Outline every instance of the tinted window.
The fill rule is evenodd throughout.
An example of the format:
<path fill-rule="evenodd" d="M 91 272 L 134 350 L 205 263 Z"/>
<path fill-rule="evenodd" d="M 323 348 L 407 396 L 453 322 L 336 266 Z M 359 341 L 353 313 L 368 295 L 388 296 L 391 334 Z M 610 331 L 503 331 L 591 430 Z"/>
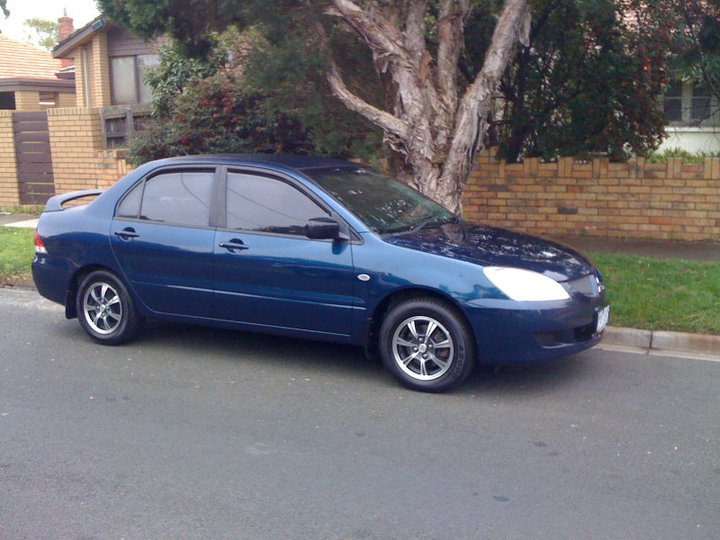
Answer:
<path fill-rule="evenodd" d="M 142 203 L 141 219 L 176 224 L 204 227 L 209 225 L 209 220 L 212 188 L 214 176 L 213 171 L 184 171 L 160 174 L 146 181 Z"/>
<path fill-rule="evenodd" d="M 227 182 L 227 227 L 231 229 L 239 229 L 286 234 L 304 235 L 304 226 L 309 219 L 326 216 L 329 214 L 302 193 L 285 182 L 269 178 L 229 172 Z"/>
<path fill-rule="evenodd" d="M 118 207 L 116 217 L 137 218 L 139 214 L 144 182 L 141 182 L 133 188 L 124 198 Z"/>

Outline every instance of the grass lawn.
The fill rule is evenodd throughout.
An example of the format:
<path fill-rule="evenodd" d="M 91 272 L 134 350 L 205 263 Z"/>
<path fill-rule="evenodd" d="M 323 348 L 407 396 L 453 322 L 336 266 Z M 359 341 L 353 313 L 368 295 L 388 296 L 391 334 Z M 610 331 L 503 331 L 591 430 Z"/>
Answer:
<path fill-rule="evenodd" d="M 611 325 L 644 329 L 682 331 L 720 335 L 720 263 L 687 261 L 678 259 L 664 260 L 620 254 L 592 253 L 592 257 L 605 277 L 610 300 L 612 304 Z M 34 230 L 0 227 L 0 283 L 31 283 L 30 264 L 34 255 Z"/>
<path fill-rule="evenodd" d="M 612 307 L 610 325 L 655 330 L 681 331 L 720 335 L 720 262 L 698 262 L 675 259 L 661 260 L 630 255 L 594 253 L 590 254 L 605 278 Z"/>
<path fill-rule="evenodd" d="M 30 265 L 34 255 L 34 229 L 17 228 L 9 227 L 0 227 L 0 284 L 31 280 Z"/>

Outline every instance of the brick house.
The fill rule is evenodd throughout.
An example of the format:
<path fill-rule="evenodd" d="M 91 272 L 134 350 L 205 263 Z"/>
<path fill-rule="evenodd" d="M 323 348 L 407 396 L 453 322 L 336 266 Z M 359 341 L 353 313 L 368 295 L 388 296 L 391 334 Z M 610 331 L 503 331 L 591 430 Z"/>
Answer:
<path fill-rule="evenodd" d="M 144 80 L 146 70 L 158 63 L 157 42 L 146 42 L 118 27 L 110 20 L 101 15 L 60 41 L 52 52 L 53 58 L 74 61 L 76 107 L 100 109 L 103 144 L 105 148 L 126 147 L 127 137 L 133 130 L 135 120 L 150 114 L 151 90 Z"/>
<path fill-rule="evenodd" d="M 26 110 L 0 110 L 0 208 L 43 204 L 51 195 L 80 189 L 108 187 L 127 172 L 123 150 L 137 120 L 150 112 L 150 92 L 143 82 L 145 69 L 157 62 L 156 45 L 147 43 L 116 27 L 112 22 L 101 16 L 74 32 L 70 18 L 65 15 L 58 20 L 62 39 L 51 54 L 22 44 L 16 44 L 24 51 L 28 48 L 36 53 L 35 70 L 41 65 L 45 78 L 37 77 L 33 85 L 17 86 L 17 82 L 27 82 L 26 73 L 21 71 L 12 76 L 12 97 L 5 98 L 16 108 L 19 102 Z M 52 81 L 57 96 L 51 107 L 48 93 Z M 30 64 L 27 51 L 24 64 Z"/>
<path fill-rule="evenodd" d="M 25 43 L 18 42 L 0 34 L 0 110 L 39 111 L 54 107 L 67 107 L 75 104 L 75 85 L 72 72 L 67 69 L 63 62 L 52 57 L 50 53 Z"/>

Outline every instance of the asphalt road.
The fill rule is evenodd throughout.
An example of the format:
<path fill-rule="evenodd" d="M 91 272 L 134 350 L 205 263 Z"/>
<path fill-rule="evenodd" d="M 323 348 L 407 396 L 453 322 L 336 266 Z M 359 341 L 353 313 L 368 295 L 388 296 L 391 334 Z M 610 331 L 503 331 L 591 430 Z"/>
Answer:
<path fill-rule="evenodd" d="M 332 345 L 156 323 L 131 345 L 108 349 L 91 343 L 75 321 L 65 321 L 62 307 L 44 302 L 32 291 L 0 290 L 0 539 L 174 538 L 291 539 L 534 539 L 716 539 L 720 537 L 720 363 L 593 351 L 534 368 L 500 371 L 480 370 L 458 393 L 428 396 L 399 388 L 377 363 L 365 360 L 360 350 Z"/>

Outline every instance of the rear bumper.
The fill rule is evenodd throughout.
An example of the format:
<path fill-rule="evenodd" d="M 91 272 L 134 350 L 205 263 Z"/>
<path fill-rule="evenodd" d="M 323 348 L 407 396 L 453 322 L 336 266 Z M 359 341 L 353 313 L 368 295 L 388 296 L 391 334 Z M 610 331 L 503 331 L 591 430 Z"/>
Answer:
<path fill-rule="evenodd" d="M 59 259 L 41 255 L 36 255 L 32 263 L 32 274 L 35 285 L 40 295 L 58 304 L 65 305 L 67 297 L 70 280 L 75 270 L 66 259 Z"/>
<path fill-rule="evenodd" d="M 481 306 L 471 306 L 469 316 L 475 334 L 480 364 L 491 365 L 530 364 L 580 352 L 598 344 L 602 338 L 602 332 L 596 332 L 599 311 L 608 305 L 603 295 L 590 298 L 575 295 L 571 300 L 560 302 L 534 303 L 513 302 L 508 300 L 492 300 Z"/>

